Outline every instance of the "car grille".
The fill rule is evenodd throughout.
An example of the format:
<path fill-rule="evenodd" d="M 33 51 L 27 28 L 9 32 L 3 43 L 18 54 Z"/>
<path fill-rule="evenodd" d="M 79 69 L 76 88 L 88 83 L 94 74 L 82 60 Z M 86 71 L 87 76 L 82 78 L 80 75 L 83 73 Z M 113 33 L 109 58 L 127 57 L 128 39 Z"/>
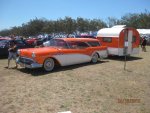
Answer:
<path fill-rule="evenodd" d="M 20 62 L 26 64 L 30 65 L 31 64 L 35 62 L 31 59 L 23 57 L 20 57 L 19 60 Z"/>

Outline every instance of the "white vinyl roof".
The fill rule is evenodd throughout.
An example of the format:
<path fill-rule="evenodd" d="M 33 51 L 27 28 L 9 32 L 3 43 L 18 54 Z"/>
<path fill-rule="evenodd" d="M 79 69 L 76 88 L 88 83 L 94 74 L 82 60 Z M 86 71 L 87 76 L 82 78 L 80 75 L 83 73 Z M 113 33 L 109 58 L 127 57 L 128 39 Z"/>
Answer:
<path fill-rule="evenodd" d="M 97 32 L 97 36 L 104 37 L 119 37 L 120 33 L 123 29 L 124 29 L 126 28 L 117 27 L 114 27 L 110 28 L 105 28 L 101 29 Z"/>

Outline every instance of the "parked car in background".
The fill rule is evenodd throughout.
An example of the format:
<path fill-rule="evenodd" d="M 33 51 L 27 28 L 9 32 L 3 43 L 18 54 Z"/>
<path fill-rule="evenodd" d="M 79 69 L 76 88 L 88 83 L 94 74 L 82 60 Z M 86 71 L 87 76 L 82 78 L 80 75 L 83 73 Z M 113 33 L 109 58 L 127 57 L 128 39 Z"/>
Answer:
<path fill-rule="evenodd" d="M 9 44 L 11 40 L 10 39 L 8 40 L 4 40 L 0 41 L 0 56 L 7 55 L 8 55 L 8 52 Z M 17 49 L 25 48 L 29 48 L 34 47 L 30 45 L 21 40 L 16 40 L 17 45 Z"/>
<path fill-rule="evenodd" d="M 105 46 L 101 46 L 98 40 L 97 39 L 83 38 L 56 38 L 51 40 L 50 41 L 50 45 L 47 47 L 38 48 L 20 49 L 18 51 L 19 56 L 18 60 L 18 64 L 20 64 L 20 66 L 27 68 L 42 68 L 42 66 L 45 71 L 51 71 L 54 69 L 55 65 L 66 66 L 70 65 L 83 63 L 88 62 L 97 63 L 99 58 L 106 58 L 107 56 L 107 47 Z"/>
<path fill-rule="evenodd" d="M 44 38 L 40 38 L 34 43 L 36 43 L 36 47 L 37 46 L 43 45 L 43 43 L 48 41 L 52 39 L 52 37 L 46 37 Z"/>
<path fill-rule="evenodd" d="M 26 43 L 31 44 L 29 45 L 34 45 L 37 40 L 37 38 L 28 38 L 30 39 L 26 39 Z"/>
<path fill-rule="evenodd" d="M 27 43 L 33 46 L 39 46 L 43 44 L 43 43 L 52 39 L 52 37 L 48 36 L 50 37 L 37 38 L 35 38 L 27 39 L 26 42 Z"/>
<path fill-rule="evenodd" d="M 8 55 L 8 52 L 9 40 L 1 40 L 0 43 L 0 56 L 7 55 Z"/>
<path fill-rule="evenodd" d="M 0 41 L 5 40 L 11 40 L 11 38 L 7 37 L 0 37 Z"/>

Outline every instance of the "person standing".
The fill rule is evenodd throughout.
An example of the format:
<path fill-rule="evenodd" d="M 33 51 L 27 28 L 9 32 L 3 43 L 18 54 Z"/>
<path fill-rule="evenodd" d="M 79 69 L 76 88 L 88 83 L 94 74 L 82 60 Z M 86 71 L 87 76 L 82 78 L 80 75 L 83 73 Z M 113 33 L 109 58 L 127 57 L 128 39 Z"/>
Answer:
<path fill-rule="evenodd" d="M 15 37 L 13 36 L 11 36 L 11 40 L 12 39 L 9 44 L 8 53 L 9 51 L 8 62 L 8 68 L 10 68 L 10 60 L 13 59 L 14 60 L 16 65 L 15 68 L 19 67 L 18 66 L 16 61 L 17 55 L 17 44 L 15 40 Z"/>
<path fill-rule="evenodd" d="M 147 41 L 145 37 L 143 37 L 141 45 L 142 49 L 142 51 L 146 52 L 146 47 Z"/>

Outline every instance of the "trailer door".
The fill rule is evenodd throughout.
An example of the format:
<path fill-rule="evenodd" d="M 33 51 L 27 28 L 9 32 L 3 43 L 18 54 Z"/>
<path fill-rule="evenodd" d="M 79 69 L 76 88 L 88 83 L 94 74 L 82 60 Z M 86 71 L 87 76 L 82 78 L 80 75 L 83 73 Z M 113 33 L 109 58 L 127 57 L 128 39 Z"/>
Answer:
<path fill-rule="evenodd" d="M 132 53 L 132 43 L 133 31 L 129 30 L 126 30 L 125 32 L 125 36 L 124 40 L 125 38 L 124 47 L 124 54 L 129 55 Z"/>
<path fill-rule="evenodd" d="M 127 54 L 131 54 L 132 52 L 132 41 L 133 33 L 130 29 L 128 32 L 128 49 Z"/>

